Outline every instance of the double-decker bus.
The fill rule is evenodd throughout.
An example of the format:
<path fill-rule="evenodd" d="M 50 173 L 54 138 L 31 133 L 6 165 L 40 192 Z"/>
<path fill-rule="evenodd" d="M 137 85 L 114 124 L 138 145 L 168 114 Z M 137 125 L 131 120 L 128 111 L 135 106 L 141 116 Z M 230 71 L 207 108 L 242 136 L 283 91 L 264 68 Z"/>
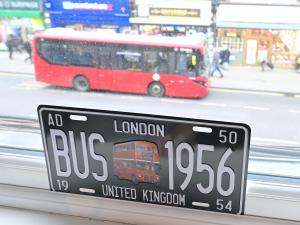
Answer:
<path fill-rule="evenodd" d="M 147 94 L 158 97 L 163 96 L 168 96 L 194 98 L 204 97 L 208 94 L 208 90 L 210 83 L 206 76 L 202 76 L 204 66 L 205 42 L 199 38 L 185 37 L 172 37 L 148 36 L 121 34 L 108 34 L 97 32 L 76 31 L 74 30 L 54 28 L 35 34 L 33 42 L 33 52 L 35 72 L 35 79 L 52 85 L 64 87 L 72 87 L 77 90 L 81 91 L 96 90 L 103 90 L 132 93 Z"/>
<path fill-rule="evenodd" d="M 158 175 L 158 171 L 160 164 L 158 151 L 157 146 L 153 143 L 146 141 L 131 141 L 129 142 L 121 143 L 114 145 L 113 150 L 113 162 L 114 174 L 120 179 L 124 179 L 129 180 L 135 183 L 142 182 L 157 184 L 160 180 L 160 176 Z"/>

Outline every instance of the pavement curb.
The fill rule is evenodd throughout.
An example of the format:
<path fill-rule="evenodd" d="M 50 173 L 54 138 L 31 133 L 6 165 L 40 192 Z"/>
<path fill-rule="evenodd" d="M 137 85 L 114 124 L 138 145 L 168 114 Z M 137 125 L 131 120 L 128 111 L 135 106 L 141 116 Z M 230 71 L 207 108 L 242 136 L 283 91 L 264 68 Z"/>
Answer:
<path fill-rule="evenodd" d="M 253 92 L 264 93 L 275 94 L 279 94 L 283 95 L 290 96 L 300 95 L 300 92 L 295 93 L 293 92 L 288 92 L 276 91 L 264 90 L 250 89 L 236 88 L 220 87 L 215 87 L 213 86 L 209 89 L 214 90 L 225 90 L 238 91 Z"/>
<path fill-rule="evenodd" d="M 34 78 L 34 73 L 26 72 L 22 72 L 8 71 L 2 71 L 1 69 L 0 73 L 16 74 L 17 74 L 32 75 Z"/>

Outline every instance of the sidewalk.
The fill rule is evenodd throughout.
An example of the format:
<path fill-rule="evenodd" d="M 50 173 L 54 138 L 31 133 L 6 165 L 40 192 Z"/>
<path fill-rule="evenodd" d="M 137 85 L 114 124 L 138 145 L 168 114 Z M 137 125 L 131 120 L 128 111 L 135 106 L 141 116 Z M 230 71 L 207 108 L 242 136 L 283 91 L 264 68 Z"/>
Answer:
<path fill-rule="evenodd" d="M 214 77 L 211 78 L 212 88 L 220 88 L 240 90 L 247 90 L 256 91 L 271 92 L 291 94 L 300 94 L 300 74 L 293 70 L 283 69 L 279 69 L 275 68 L 272 72 L 267 67 L 264 73 L 261 71 L 260 67 L 236 67 L 232 66 L 226 71 L 223 70 L 224 78 L 222 79 L 219 78 L 218 72 L 215 73 Z"/>
<path fill-rule="evenodd" d="M 15 73 L 33 74 L 34 72 L 33 64 L 31 64 L 29 60 L 25 63 L 24 59 L 25 60 L 28 56 L 26 53 L 22 53 L 14 52 L 12 61 L 9 58 L 9 53 L 5 51 L 0 51 L 0 72 Z"/>
<path fill-rule="evenodd" d="M 276 68 L 272 71 L 266 68 L 265 72 L 261 72 L 260 67 L 239 67 L 231 66 L 228 71 L 223 71 L 224 75 L 224 79 L 220 79 L 218 73 L 216 72 L 214 77 L 211 78 L 212 88 L 232 89 L 237 90 L 247 90 L 256 91 L 271 92 L 293 94 L 300 94 L 300 74 L 293 70 L 278 69 Z M 32 74 L 33 76 L 34 71 L 33 64 L 30 64 L 29 61 L 25 64 L 24 60 L 27 56 L 26 54 L 14 53 L 14 60 L 9 60 L 8 56 L 8 52 L 0 52 L 0 72 L 17 73 Z"/>

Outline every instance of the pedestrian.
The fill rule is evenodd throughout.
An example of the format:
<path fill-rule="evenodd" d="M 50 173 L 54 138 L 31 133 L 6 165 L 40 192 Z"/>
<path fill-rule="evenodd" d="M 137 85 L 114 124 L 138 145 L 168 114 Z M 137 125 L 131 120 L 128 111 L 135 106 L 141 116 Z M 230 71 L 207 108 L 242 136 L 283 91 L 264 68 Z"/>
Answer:
<path fill-rule="evenodd" d="M 274 69 L 274 65 L 270 62 L 268 62 L 268 49 L 266 44 L 264 43 L 263 43 L 259 46 L 258 55 L 258 60 L 261 67 L 261 70 L 264 71 L 265 69 L 265 65 L 266 65 L 272 70 Z"/>
<path fill-rule="evenodd" d="M 299 53 L 296 59 L 296 67 L 297 73 L 300 73 L 300 53 Z"/>
<path fill-rule="evenodd" d="M 221 64 L 226 71 L 228 68 L 228 67 L 230 60 L 230 56 L 231 54 L 229 49 L 228 46 L 224 46 L 222 51 L 220 53 L 220 60 L 221 58 L 220 66 Z"/>
<path fill-rule="evenodd" d="M 23 45 L 23 47 L 28 55 L 28 57 L 23 61 L 27 62 L 29 59 L 32 64 L 32 47 L 30 41 L 25 41 Z"/>
<path fill-rule="evenodd" d="M 220 52 L 216 49 L 213 54 L 213 58 L 211 67 L 211 71 L 210 76 L 211 74 L 212 78 L 216 70 L 217 71 L 218 71 L 220 75 L 220 78 L 223 78 L 224 76 L 221 70 L 219 65 L 220 63 Z"/>
<path fill-rule="evenodd" d="M 13 52 L 14 42 L 14 38 L 12 34 L 9 34 L 7 37 L 6 41 L 5 43 L 8 49 L 9 53 L 9 59 L 12 60 L 13 58 Z"/>

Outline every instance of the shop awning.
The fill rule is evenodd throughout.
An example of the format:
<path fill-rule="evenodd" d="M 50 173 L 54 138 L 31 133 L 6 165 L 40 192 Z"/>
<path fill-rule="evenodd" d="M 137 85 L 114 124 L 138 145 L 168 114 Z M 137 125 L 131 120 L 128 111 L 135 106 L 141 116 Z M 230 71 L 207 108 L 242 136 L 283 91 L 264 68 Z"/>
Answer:
<path fill-rule="evenodd" d="M 224 28 L 244 28 L 263 29 L 271 29 L 290 30 L 299 30 L 300 28 L 300 24 L 296 24 L 276 23 L 266 23 L 248 22 L 236 22 L 222 21 L 218 21 L 217 23 L 217 27 Z"/>
<path fill-rule="evenodd" d="M 152 18 L 136 17 L 132 17 L 134 18 L 130 18 L 130 23 L 133 24 L 154 24 L 152 25 L 160 24 L 179 25 L 199 26 L 210 26 L 212 21 L 202 20 L 198 18 L 190 18 L 186 19 L 182 18 Z"/>

